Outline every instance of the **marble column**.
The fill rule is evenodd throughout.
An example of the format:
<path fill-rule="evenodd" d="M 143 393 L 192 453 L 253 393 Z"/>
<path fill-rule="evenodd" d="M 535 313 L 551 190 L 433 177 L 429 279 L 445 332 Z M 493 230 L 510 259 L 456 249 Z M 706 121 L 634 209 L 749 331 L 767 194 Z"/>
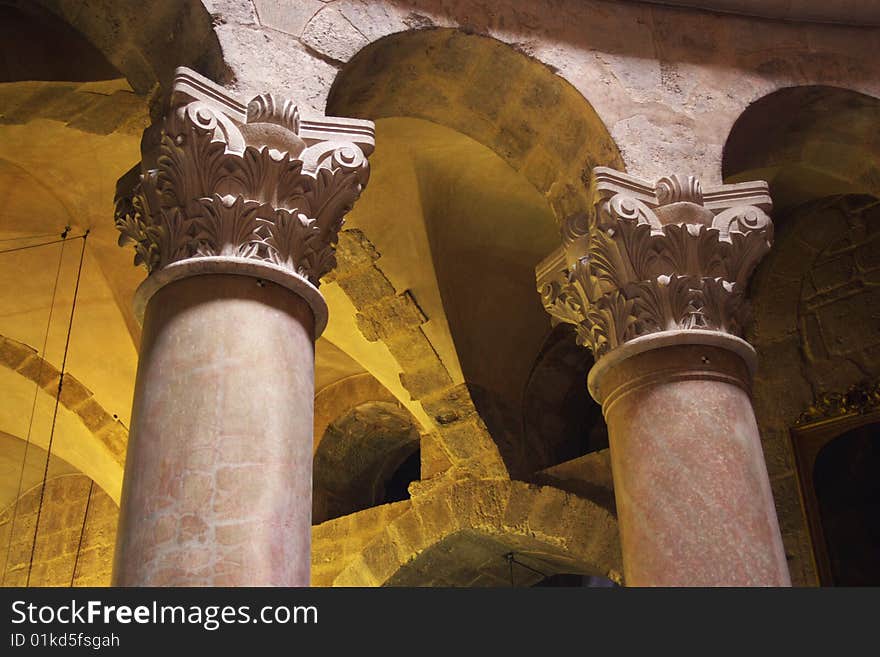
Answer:
<path fill-rule="evenodd" d="M 631 586 L 789 586 L 790 580 L 750 394 L 756 352 L 739 335 L 748 313 L 745 291 L 750 275 L 772 244 L 771 205 L 765 182 L 751 182 L 703 188 L 695 177 L 672 175 L 653 183 L 597 166 L 592 179 L 593 208 L 591 214 L 574 216 L 563 223 L 561 247 L 536 268 L 543 305 L 555 320 L 575 325 L 578 343 L 593 350 L 595 361 L 588 378 L 589 393 L 601 404 L 608 425 L 616 503 L 621 535 L 625 584 Z"/>
<path fill-rule="evenodd" d="M 119 181 L 115 218 L 121 244 L 134 243 L 135 261 L 150 272 L 135 295 L 135 313 L 144 324 L 123 488 L 113 579 L 116 586 L 304 586 L 309 584 L 314 380 L 314 341 L 327 323 L 327 307 L 318 288 L 319 278 L 335 266 L 334 245 L 344 217 L 366 184 L 374 134 L 371 122 L 329 117 L 302 121 L 294 103 L 265 93 L 244 104 L 192 70 L 177 69 L 166 117 L 144 134 L 141 165 Z"/>

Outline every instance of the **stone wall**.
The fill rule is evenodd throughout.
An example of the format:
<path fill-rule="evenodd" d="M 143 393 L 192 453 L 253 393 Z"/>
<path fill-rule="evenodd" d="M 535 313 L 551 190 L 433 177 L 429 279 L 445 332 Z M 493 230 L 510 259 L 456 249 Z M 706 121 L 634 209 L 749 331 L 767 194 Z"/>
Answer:
<path fill-rule="evenodd" d="M 3 572 L 3 586 L 24 586 L 28 581 L 28 572 L 30 568 L 29 586 L 109 586 L 115 545 L 118 508 L 109 496 L 84 475 L 72 474 L 49 479 L 46 483 L 39 523 L 37 539 L 34 546 L 34 534 L 42 487 L 37 486 L 24 493 L 17 502 L 0 513 L 0 548 L 6 566 Z"/>
<path fill-rule="evenodd" d="M 473 0 L 300 0 L 296 2 L 281 0 L 206 0 L 224 56 L 236 80 L 230 84 L 244 95 L 270 89 L 288 93 L 306 108 L 322 112 L 337 72 L 363 48 L 387 35 L 410 30 L 450 27 L 494 38 L 541 62 L 567 81 L 591 103 L 617 143 L 629 172 L 651 180 L 675 170 L 696 174 L 713 183 L 720 180 L 722 150 L 733 123 L 749 104 L 781 87 L 823 83 L 880 96 L 880 61 L 864 54 L 873 51 L 877 32 L 864 28 L 767 20 L 639 3 L 573 0 L 525 3 L 515 0 L 486 3 Z"/>
<path fill-rule="evenodd" d="M 312 530 L 312 563 L 311 580 L 313 586 L 331 586 L 338 574 L 361 554 L 365 547 L 380 535 L 386 525 L 411 508 L 411 501 L 405 500 L 400 502 L 378 506 L 314 526 Z"/>
<path fill-rule="evenodd" d="M 880 377 L 880 363 L 877 359 L 880 328 L 876 315 L 877 240 L 880 216 L 875 200 L 861 195 L 822 199 L 794 209 L 779 218 L 776 244 L 754 280 L 754 324 L 748 338 L 758 351 L 759 368 L 754 387 L 754 402 L 793 584 L 817 584 L 809 533 L 801 503 L 790 431 L 817 398 L 829 393 L 845 393 L 850 386 Z"/>

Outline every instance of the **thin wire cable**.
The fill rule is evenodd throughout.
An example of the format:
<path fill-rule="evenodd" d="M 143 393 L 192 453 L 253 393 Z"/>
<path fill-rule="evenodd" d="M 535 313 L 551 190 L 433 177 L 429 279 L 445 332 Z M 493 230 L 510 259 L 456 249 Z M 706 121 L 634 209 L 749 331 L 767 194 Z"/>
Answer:
<path fill-rule="evenodd" d="M 77 239 L 84 239 L 88 233 L 88 230 L 87 233 L 82 235 L 72 237 L 68 237 L 46 242 L 18 247 L 2 250 L 0 250 L 0 255 L 13 252 L 19 251 L 66 242 L 67 241 Z"/>
<path fill-rule="evenodd" d="M 511 583 L 511 587 L 514 587 L 513 564 L 516 564 L 534 573 L 539 575 L 543 578 L 547 578 L 546 574 L 516 559 L 514 552 L 507 552 L 504 556 L 508 563 L 509 569 L 509 574 Z"/>
<path fill-rule="evenodd" d="M 39 368 L 35 387 L 24 452 L 17 490 L 4 564 L 2 583 L 5 584 L 14 533 L 22 487 L 24 471 L 26 466 L 33 424 L 42 375 L 49 335 L 63 260 L 64 249 L 66 240 L 62 239 L 62 245 L 60 251 L 50 306 L 42 348 Z"/>
<path fill-rule="evenodd" d="M 4 242 L 21 241 L 25 240 L 41 238 L 49 237 L 59 234 L 57 233 L 44 233 L 42 234 L 36 234 L 25 236 L 4 238 L 0 238 L 0 242 Z"/>
<path fill-rule="evenodd" d="M 89 230 L 83 236 L 83 241 L 77 275 L 64 350 L 50 433 L 43 476 L 30 556 L 26 586 L 30 586 L 30 582 L 36 545 L 44 498 L 53 443 L 61 392 L 65 373 L 71 335 L 83 265 L 87 238 Z"/>
<path fill-rule="evenodd" d="M 84 534 L 94 487 L 94 480 L 90 480 L 90 484 L 83 519 L 80 536 L 79 538 L 70 584 L 71 589 L 74 585 L 81 549 L 82 547 Z"/>
<path fill-rule="evenodd" d="M 548 576 L 541 571 L 538 570 L 516 559 L 514 555 L 511 558 L 512 562 L 528 570 L 545 578 Z"/>

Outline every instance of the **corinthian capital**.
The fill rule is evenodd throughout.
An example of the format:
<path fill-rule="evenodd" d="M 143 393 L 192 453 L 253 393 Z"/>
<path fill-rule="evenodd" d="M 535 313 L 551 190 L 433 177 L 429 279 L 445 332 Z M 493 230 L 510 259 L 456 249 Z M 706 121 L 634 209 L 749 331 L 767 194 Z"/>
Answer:
<path fill-rule="evenodd" d="M 592 186 L 593 207 L 590 215 L 572 216 L 562 226 L 562 246 L 536 268 L 538 287 L 546 310 L 557 320 L 575 325 L 579 344 L 591 348 L 597 359 L 625 342 L 647 334 L 673 330 L 707 330 L 739 335 L 749 310 L 744 295 L 750 275 L 772 244 L 773 225 L 767 213 L 772 207 L 766 183 L 759 181 L 703 188 L 697 177 L 672 175 L 652 183 L 603 167 L 593 169 Z"/>
<path fill-rule="evenodd" d="M 344 218 L 369 179 L 368 157 L 374 146 L 374 125 L 368 121 L 331 117 L 310 120 L 302 119 L 294 102 L 263 93 L 244 104 L 217 85 L 187 68 L 178 68 L 175 74 L 168 111 L 161 122 L 146 131 L 142 143 L 142 163 L 118 182 L 114 222 L 120 232 L 119 245 L 134 243 L 136 265 L 145 265 L 149 275 L 135 303 L 141 313 L 147 298 L 160 286 L 174 279 L 198 273 L 217 273 L 238 270 L 294 288 L 313 303 L 319 330 L 327 315 L 317 289 L 320 278 L 335 266 L 335 243 Z"/>

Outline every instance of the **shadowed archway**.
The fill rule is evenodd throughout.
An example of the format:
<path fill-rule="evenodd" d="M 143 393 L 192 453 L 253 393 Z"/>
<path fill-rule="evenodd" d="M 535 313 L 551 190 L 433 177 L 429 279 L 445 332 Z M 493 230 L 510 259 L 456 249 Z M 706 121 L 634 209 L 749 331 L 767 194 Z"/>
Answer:
<path fill-rule="evenodd" d="M 743 112 L 732 128 L 724 149 L 722 173 L 726 182 L 760 179 L 767 180 L 777 212 L 797 204 L 823 197 L 842 194 L 880 194 L 880 106 L 880 99 L 851 90 L 825 86 L 802 86 L 781 89 L 754 102 Z"/>

